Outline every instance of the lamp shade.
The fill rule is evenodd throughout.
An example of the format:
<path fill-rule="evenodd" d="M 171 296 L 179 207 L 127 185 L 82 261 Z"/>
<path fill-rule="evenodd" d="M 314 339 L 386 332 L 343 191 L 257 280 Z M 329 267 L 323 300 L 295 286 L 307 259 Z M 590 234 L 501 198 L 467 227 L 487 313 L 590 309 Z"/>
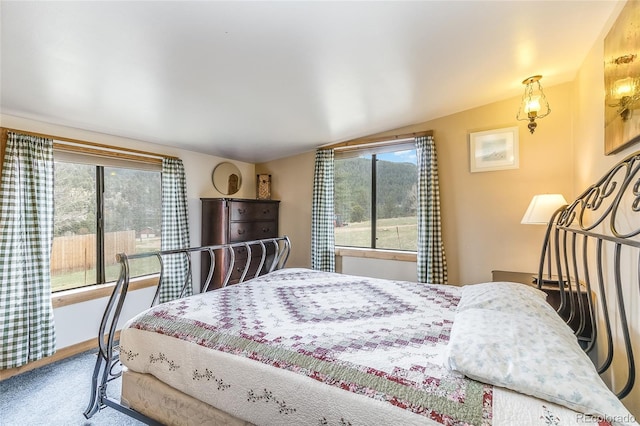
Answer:
<path fill-rule="evenodd" d="M 561 207 L 568 204 L 566 200 L 561 194 L 540 194 L 533 197 L 521 221 L 521 224 L 547 224 L 556 210 Z"/>

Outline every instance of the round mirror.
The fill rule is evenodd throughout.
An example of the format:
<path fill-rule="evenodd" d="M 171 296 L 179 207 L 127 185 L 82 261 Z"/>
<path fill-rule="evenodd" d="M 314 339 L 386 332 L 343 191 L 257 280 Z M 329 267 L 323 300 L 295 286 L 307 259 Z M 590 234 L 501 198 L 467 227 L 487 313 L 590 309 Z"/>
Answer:
<path fill-rule="evenodd" d="M 214 169 L 212 175 L 212 181 L 216 190 L 225 195 L 232 195 L 239 191 L 241 184 L 241 173 L 237 166 L 229 162 L 224 162 L 217 165 Z"/>

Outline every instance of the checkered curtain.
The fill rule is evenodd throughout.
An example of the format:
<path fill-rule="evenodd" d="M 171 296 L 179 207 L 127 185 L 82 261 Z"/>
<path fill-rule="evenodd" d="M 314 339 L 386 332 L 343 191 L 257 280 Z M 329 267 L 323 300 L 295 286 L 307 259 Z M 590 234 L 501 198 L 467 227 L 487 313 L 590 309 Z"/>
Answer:
<path fill-rule="evenodd" d="M 441 229 L 439 187 L 436 148 L 433 137 L 416 137 L 416 146 L 418 159 L 417 163 L 419 171 L 418 190 L 418 234 L 417 263 L 418 281 L 425 283 L 435 283 L 446 284 L 448 280 L 447 267 Z"/>
<path fill-rule="evenodd" d="M 331 272 L 335 272 L 334 231 L 334 151 L 331 149 L 319 149 L 316 153 L 313 189 L 312 212 L 312 221 L 311 260 L 313 269 L 318 270 Z"/>
<path fill-rule="evenodd" d="M 55 333 L 51 294 L 50 257 L 53 235 L 54 204 L 53 199 L 53 140 L 8 132 L 0 188 L 0 369 L 17 367 L 53 354 L 55 350 Z"/>
<path fill-rule="evenodd" d="M 186 179 L 182 160 L 175 158 L 163 158 L 162 167 L 162 199 L 161 250 L 168 250 L 188 248 L 190 244 L 188 224 L 188 207 L 187 202 Z M 182 288 L 188 273 L 188 259 L 182 255 L 173 255 L 164 258 L 164 272 L 159 301 L 164 302 L 180 297 Z M 192 287 L 189 283 L 185 296 L 192 294 Z"/>

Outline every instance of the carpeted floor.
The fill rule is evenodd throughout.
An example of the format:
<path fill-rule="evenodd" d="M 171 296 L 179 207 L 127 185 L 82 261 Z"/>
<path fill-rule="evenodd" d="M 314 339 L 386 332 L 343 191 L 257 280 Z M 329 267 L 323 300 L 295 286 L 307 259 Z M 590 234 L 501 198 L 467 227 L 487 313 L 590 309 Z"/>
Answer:
<path fill-rule="evenodd" d="M 49 426 L 112 425 L 139 425 L 143 424 L 111 408 L 104 408 L 87 421 L 83 414 L 89 401 L 92 373 L 96 358 L 95 351 L 89 351 L 19 375 L 0 382 L 0 426 L 28 426 L 45 425 Z M 109 383 L 108 394 L 115 397 L 120 391 L 120 380 Z"/>

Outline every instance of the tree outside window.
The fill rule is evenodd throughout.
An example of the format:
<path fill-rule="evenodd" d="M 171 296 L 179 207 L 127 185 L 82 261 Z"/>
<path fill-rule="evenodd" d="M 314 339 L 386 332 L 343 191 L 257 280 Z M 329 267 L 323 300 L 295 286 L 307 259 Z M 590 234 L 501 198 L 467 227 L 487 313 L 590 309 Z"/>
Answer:
<path fill-rule="evenodd" d="M 382 152 L 364 153 L 356 157 L 352 156 L 337 157 L 335 161 L 335 190 L 334 194 L 335 228 L 335 245 L 358 247 L 415 251 L 417 246 L 417 184 L 418 174 L 415 149 L 403 148 L 392 150 L 387 149 Z"/>
<path fill-rule="evenodd" d="M 118 278 L 119 267 L 116 261 L 116 253 L 130 253 L 160 250 L 161 206 L 161 172 L 122 167 L 110 167 L 91 164 L 55 161 L 54 188 L 54 237 L 51 257 L 52 291 L 57 291 L 114 281 Z M 132 277 L 159 272 L 159 265 L 156 259 L 147 259 L 144 263 L 131 262 Z"/>

